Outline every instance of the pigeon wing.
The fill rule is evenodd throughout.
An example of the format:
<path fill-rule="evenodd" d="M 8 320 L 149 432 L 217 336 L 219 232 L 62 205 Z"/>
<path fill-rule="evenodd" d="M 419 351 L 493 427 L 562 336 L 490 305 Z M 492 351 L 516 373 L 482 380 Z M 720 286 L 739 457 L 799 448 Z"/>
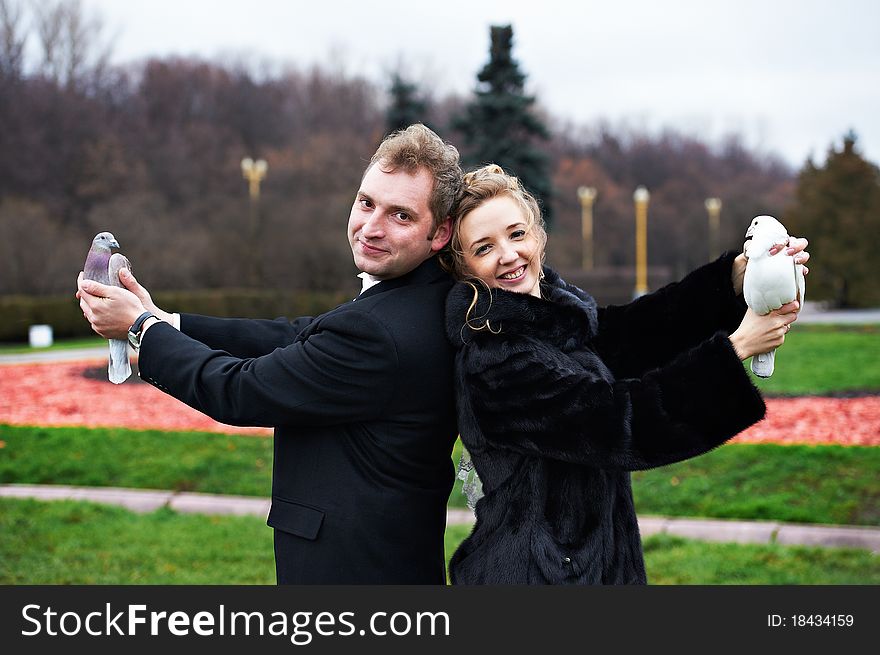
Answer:
<path fill-rule="evenodd" d="M 120 287 L 124 287 L 119 279 L 119 271 L 124 268 L 130 271 L 131 267 L 130 261 L 123 255 L 119 253 L 115 253 L 109 258 L 108 273 L 109 284 Z"/>
<path fill-rule="evenodd" d="M 121 384 L 132 374 L 128 354 L 128 342 L 125 340 L 109 339 L 110 357 L 108 371 L 109 380 L 115 384 Z M 108 284 L 119 287 L 123 287 L 119 279 L 119 271 L 123 268 L 132 269 L 129 261 L 123 254 L 115 253 L 109 259 L 107 275 L 108 279 Z"/>

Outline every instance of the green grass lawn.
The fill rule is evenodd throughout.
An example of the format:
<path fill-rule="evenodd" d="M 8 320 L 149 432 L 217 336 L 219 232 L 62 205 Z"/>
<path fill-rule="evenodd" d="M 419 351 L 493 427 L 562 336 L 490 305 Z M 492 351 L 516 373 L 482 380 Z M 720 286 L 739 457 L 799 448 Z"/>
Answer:
<path fill-rule="evenodd" d="M 637 510 L 643 514 L 772 520 L 812 523 L 880 524 L 880 448 L 849 446 L 781 446 L 770 444 L 739 444 L 722 446 L 703 457 L 632 475 Z M 82 486 L 110 486 L 262 496 L 270 495 L 272 443 L 268 438 L 188 432 L 133 431 L 120 429 L 37 428 L 0 425 L 0 483 L 59 484 Z M 450 506 L 465 507 L 465 500 L 458 480 L 449 500 Z M 458 462 L 458 444 L 452 460 Z"/>
<path fill-rule="evenodd" d="M 0 498 L 0 584 L 275 584 L 272 532 L 261 518 L 250 517 L 179 514 L 165 508 L 149 514 L 137 514 L 121 508 L 78 502 L 43 502 Z"/>
<path fill-rule="evenodd" d="M 638 513 L 677 516 L 698 516 L 722 518 L 742 518 L 809 523 L 846 524 L 880 526 L 880 448 L 874 447 L 755 444 L 736 444 L 721 447 L 701 457 L 652 470 L 635 472 L 632 476 L 635 502 Z"/>
<path fill-rule="evenodd" d="M 826 445 L 814 446 L 785 446 L 773 444 L 728 444 L 697 458 L 647 471 L 632 473 L 634 499 L 637 511 L 644 515 L 691 516 L 833 524 L 880 525 L 880 448 L 870 447 Z M 450 506 L 466 507 L 465 497 L 461 491 L 461 482 L 457 480 L 449 501 Z M 461 445 L 457 443 L 453 459 L 458 462 Z"/>
<path fill-rule="evenodd" d="M 47 503 L 0 498 L 0 584 L 274 584 L 272 533 L 262 518 L 179 514 L 167 509 L 141 515 L 119 508 L 69 501 Z M 880 558 L 861 550 L 704 543 L 665 536 L 647 537 L 644 546 L 649 581 L 654 584 L 880 584 Z M 469 531 L 467 526 L 450 526 L 446 536 L 446 553 L 450 554 Z"/>
<path fill-rule="evenodd" d="M 802 325 L 795 323 L 783 346 L 776 352 L 776 364 L 773 376 L 765 380 L 752 376 L 759 389 L 770 395 L 818 395 L 845 392 L 863 391 L 880 392 L 880 325 L 827 326 L 823 325 Z"/>
<path fill-rule="evenodd" d="M 273 451 L 271 438 L 198 432 L 174 432 L 107 429 L 16 427 L 0 424 L 0 440 L 5 444 L 0 450 L 0 482 L 94 486 L 113 486 L 263 496 L 270 495 Z"/>

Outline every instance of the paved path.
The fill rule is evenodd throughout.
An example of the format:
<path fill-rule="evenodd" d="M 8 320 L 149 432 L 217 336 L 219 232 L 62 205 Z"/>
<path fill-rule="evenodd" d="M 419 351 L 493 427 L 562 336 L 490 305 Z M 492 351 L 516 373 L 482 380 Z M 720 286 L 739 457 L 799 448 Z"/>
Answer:
<path fill-rule="evenodd" d="M 107 346 L 89 348 L 53 349 L 45 350 L 35 349 L 31 352 L 10 354 L 0 354 L 0 364 L 19 364 L 53 362 L 78 361 L 106 360 L 110 354 Z"/>
<path fill-rule="evenodd" d="M 822 306 L 812 303 L 808 299 L 798 318 L 798 323 L 803 324 L 873 324 L 880 323 L 880 308 L 851 310 L 826 310 Z"/>
<path fill-rule="evenodd" d="M 866 549 L 880 556 L 880 528 L 869 527 L 795 524 L 770 521 L 744 521 L 658 517 L 646 516 L 639 518 L 639 527 L 643 536 L 663 533 L 675 536 L 706 541 L 838 547 Z M 0 485 L 0 497 L 28 498 L 46 501 L 57 500 L 76 500 L 123 506 L 135 512 L 150 512 L 166 506 L 181 513 L 225 514 L 267 516 L 271 502 L 264 498 L 167 491 L 101 487 L 76 487 L 56 485 Z M 474 519 L 472 511 L 464 509 L 448 509 L 447 520 L 449 525 L 471 524 Z"/>

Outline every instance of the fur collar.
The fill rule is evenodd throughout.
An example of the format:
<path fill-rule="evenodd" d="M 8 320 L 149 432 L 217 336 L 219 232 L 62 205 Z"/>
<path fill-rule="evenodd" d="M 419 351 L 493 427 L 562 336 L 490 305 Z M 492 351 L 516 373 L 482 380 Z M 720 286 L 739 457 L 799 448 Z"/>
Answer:
<path fill-rule="evenodd" d="M 573 285 L 568 284 L 552 269 L 545 266 L 541 289 L 542 298 L 500 289 L 487 289 L 482 283 L 465 281 L 455 284 L 448 297 L 446 307 L 447 335 L 454 345 L 459 346 L 468 341 L 468 333 L 476 334 L 464 324 L 476 290 L 477 302 L 469 314 L 472 327 L 483 326 L 487 320 L 494 333 L 500 330 L 502 334 L 515 334 L 565 342 L 574 337 L 581 343 L 589 341 L 597 334 L 597 304 L 591 296 Z"/>

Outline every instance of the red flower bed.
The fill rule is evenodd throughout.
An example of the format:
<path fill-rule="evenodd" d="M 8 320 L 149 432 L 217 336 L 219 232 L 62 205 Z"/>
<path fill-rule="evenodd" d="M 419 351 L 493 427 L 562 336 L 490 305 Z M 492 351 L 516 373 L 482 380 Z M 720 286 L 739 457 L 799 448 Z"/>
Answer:
<path fill-rule="evenodd" d="M 97 379 L 86 378 L 85 370 L 106 365 L 99 362 L 64 363 L 0 365 L 0 422 L 21 425 L 109 427 L 125 427 L 138 429 L 189 430 L 270 435 L 272 430 L 261 428 L 239 428 L 219 423 L 145 383 L 128 382 L 122 385 L 111 385 L 103 374 Z M 735 442 L 756 443 L 836 443 L 850 445 L 880 445 L 880 395 L 857 398 L 806 397 L 787 399 L 767 399 L 767 418 L 736 437 Z"/>
<path fill-rule="evenodd" d="M 732 442 L 747 443 L 793 443 L 822 444 L 835 443 L 845 445 L 880 445 L 880 395 L 855 398 L 803 397 L 793 398 L 771 398 L 766 400 L 767 412 L 765 419 L 738 435 Z"/>
<path fill-rule="evenodd" d="M 113 385 L 106 380 L 106 362 L 56 362 L 43 364 L 0 365 L 0 422 L 21 425 L 111 427 L 169 430 L 196 430 L 225 433 L 246 433 L 271 436 L 271 429 L 233 427 L 215 421 L 146 383 L 130 381 L 120 385 Z M 104 367 L 102 380 L 84 377 L 84 372 L 97 366 Z"/>

